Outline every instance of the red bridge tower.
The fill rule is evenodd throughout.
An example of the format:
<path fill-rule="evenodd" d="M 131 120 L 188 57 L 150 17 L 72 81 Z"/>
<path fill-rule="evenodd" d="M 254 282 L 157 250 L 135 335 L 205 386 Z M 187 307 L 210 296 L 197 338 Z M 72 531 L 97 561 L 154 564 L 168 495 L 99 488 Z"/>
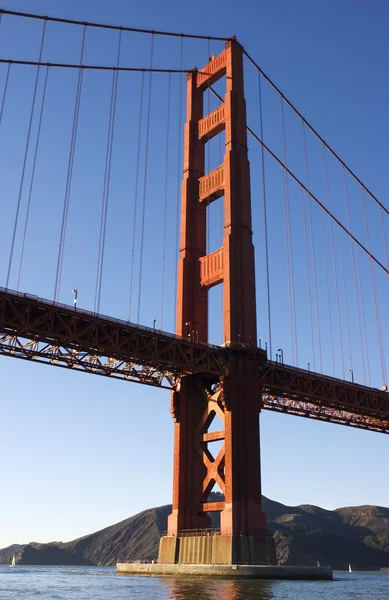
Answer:
<path fill-rule="evenodd" d="M 224 283 L 224 344 L 231 348 L 231 359 L 226 367 L 225 376 L 218 381 L 206 374 L 182 377 L 180 389 L 172 393 L 171 410 L 174 420 L 174 461 L 172 513 L 169 518 L 167 535 L 160 540 L 159 563 L 269 564 L 275 562 L 274 545 L 268 535 L 266 517 L 262 510 L 260 464 L 259 421 L 261 390 L 258 356 L 266 362 L 266 355 L 257 348 L 254 254 L 252 239 L 250 184 L 243 77 L 243 49 L 237 42 L 232 40 L 226 44 L 226 49 L 202 70 L 188 73 L 187 90 L 187 118 L 185 128 L 184 173 L 182 192 L 180 254 L 178 271 L 177 334 L 182 336 L 195 335 L 199 342 L 208 342 L 208 290 L 217 284 Z M 206 245 L 206 206 L 224 195 L 224 239 L 222 248 L 207 255 Z M 205 143 L 225 130 L 225 152 L 223 164 L 209 174 L 204 174 Z M 225 102 L 210 114 L 203 116 L 203 92 L 224 75 L 226 80 Z M 211 528 L 210 511 L 221 511 L 220 534 L 204 535 L 206 529 Z M 224 494 L 224 502 L 208 502 L 209 494 L 216 482 Z M 213 432 L 207 431 L 216 414 L 224 424 L 224 430 Z M 216 457 L 211 454 L 212 442 L 224 440 L 224 444 Z"/>

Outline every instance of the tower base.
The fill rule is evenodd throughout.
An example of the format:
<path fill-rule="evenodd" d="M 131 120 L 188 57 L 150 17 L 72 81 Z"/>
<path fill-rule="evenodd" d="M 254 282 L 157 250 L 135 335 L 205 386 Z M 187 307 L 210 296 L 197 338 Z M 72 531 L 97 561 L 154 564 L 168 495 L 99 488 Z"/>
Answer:
<path fill-rule="evenodd" d="M 300 566 L 247 565 L 223 565 L 205 564 L 197 565 L 175 564 L 129 563 L 117 563 L 115 572 L 119 575 L 170 577 L 206 577 L 228 579 L 275 579 L 298 580 L 333 580 L 332 567 Z"/>
<path fill-rule="evenodd" d="M 163 536 L 160 541 L 158 564 L 162 564 L 221 565 L 277 565 L 274 539 L 270 536 L 209 535 L 197 536 Z"/>

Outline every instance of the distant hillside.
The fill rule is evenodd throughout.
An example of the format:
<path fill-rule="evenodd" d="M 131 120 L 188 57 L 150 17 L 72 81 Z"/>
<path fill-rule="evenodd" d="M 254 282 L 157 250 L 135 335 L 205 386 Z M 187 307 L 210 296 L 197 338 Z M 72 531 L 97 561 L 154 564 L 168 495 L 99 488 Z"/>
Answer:
<path fill-rule="evenodd" d="M 329 564 L 336 569 L 346 569 L 350 562 L 355 569 L 374 569 L 389 568 L 389 508 L 370 506 L 351 507 L 328 511 L 316 506 L 306 505 L 291 507 L 263 498 L 264 509 L 268 517 L 269 527 L 275 539 L 279 563 L 287 565 L 296 564 L 314 564 L 319 561 L 323 564 Z M 148 560 L 157 558 L 160 537 L 167 527 L 167 518 L 171 511 L 170 504 L 160 507 L 146 510 L 119 523 L 87 536 L 65 543 L 14 545 L 0 551 L 0 563 L 8 564 L 15 553 L 17 564 L 27 564 L 114 565 L 117 561 Z M 218 526 L 219 515 L 214 513 L 214 527 Z"/>

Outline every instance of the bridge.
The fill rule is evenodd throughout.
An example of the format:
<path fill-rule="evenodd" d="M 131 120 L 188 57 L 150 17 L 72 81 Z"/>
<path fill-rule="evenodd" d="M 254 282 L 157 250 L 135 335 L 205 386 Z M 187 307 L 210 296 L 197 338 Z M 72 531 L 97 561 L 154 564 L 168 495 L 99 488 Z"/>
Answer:
<path fill-rule="evenodd" d="M 16 39 L 7 41 L 10 53 L 0 58 L 0 135 L 12 140 L 8 155 L 3 152 L 0 190 L 7 201 L 0 230 L 3 242 L 0 297 L 0 354 L 26 360 L 171 390 L 171 411 L 174 421 L 173 511 L 160 550 L 159 562 L 219 562 L 272 563 L 275 557 L 261 504 L 260 449 L 258 425 L 260 410 L 275 411 L 389 434 L 389 402 L 384 337 L 389 266 L 386 235 L 389 211 L 285 97 L 238 40 L 73 21 L 0 9 L 0 32 L 8 21 L 35 39 L 35 56 L 20 56 Z M 222 511 L 218 541 L 197 541 L 210 526 L 211 511 Z M 62 55 L 61 40 L 77 35 L 78 57 Z M 125 50 L 135 37 L 141 41 L 136 62 L 124 63 Z M 78 301 L 78 289 L 73 288 L 73 306 L 64 303 L 75 280 L 83 281 L 83 307 Z M 209 502 L 209 495 L 216 487 L 225 495 L 222 502 Z M 199 43 L 208 58 L 196 68 Z M 117 314 L 100 314 L 104 303 L 116 307 Z M 209 431 L 216 416 L 224 424 L 224 430 Z M 214 456 L 212 442 L 225 442 Z M 89 40 L 100 35 L 101 51 Z M 272 350 L 282 334 L 282 349 Z"/>

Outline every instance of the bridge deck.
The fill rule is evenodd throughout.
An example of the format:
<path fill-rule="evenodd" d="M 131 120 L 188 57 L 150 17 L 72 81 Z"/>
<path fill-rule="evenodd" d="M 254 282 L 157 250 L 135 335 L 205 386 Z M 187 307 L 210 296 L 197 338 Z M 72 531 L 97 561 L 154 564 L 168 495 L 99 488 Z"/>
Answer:
<path fill-rule="evenodd" d="M 262 402 L 265 409 L 328 421 L 381 432 L 389 433 L 389 395 L 383 391 L 282 364 L 264 360 L 264 353 L 261 349 L 251 350 L 246 348 L 232 349 L 198 343 L 161 331 L 45 300 L 37 297 L 0 288 L 0 354 L 41 362 L 73 369 L 171 389 L 176 385 L 177 378 L 187 374 L 205 373 L 215 377 L 223 375 L 225 366 L 232 356 L 244 355 L 252 360 L 256 360 L 262 372 L 263 392 Z"/>

